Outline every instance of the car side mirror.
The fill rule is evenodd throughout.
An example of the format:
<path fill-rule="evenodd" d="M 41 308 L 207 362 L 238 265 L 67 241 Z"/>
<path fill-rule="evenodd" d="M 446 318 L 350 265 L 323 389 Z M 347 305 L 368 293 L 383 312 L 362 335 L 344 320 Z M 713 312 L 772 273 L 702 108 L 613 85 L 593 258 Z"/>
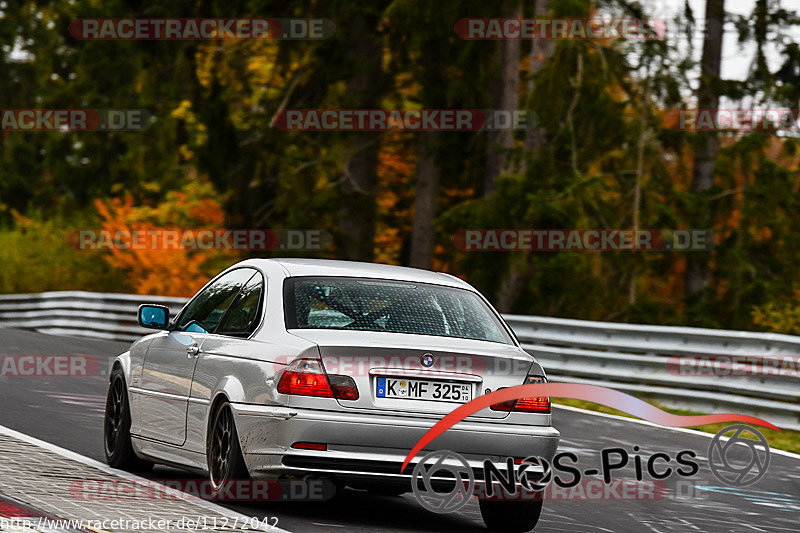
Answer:
<path fill-rule="evenodd" d="M 166 306 L 151 304 L 144 304 L 139 306 L 138 311 L 138 321 L 139 325 L 145 328 L 163 330 L 168 329 L 169 323 L 169 310 Z"/>

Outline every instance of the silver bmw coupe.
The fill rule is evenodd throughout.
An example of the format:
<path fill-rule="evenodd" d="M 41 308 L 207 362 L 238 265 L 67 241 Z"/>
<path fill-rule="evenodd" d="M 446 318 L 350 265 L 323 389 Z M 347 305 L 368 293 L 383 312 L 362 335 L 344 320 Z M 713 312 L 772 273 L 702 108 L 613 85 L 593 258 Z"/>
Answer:
<path fill-rule="evenodd" d="M 139 308 L 139 325 L 157 331 L 137 341 L 113 362 L 105 417 L 104 440 L 107 461 L 113 467 L 134 470 L 165 464 L 203 473 L 216 491 L 234 479 L 328 479 L 340 486 L 397 494 L 411 490 L 411 467 L 400 471 L 404 458 L 424 434 L 447 413 L 478 396 L 506 387 L 545 381 L 545 372 L 533 357 L 524 351 L 501 317 L 475 288 L 451 275 L 403 267 L 343 261 L 303 259 L 251 259 L 228 268 L 205 285 L 174 318 L 164 306 L 144 305 Z M 466 418 L 434 440 L 420 455 L 436 450 L 455 451 L 479 471 L 487 458 L 504 465 L 508 458 L 539 457 L 552 460 L 560 435 L 552 426 L 549 398 L 532 398 L 492 406 Z M 509 515 L 525 516 L 529 527 L 538 519 L 542 502 L 480 502 L 486 525 L 509 529 Z"/>

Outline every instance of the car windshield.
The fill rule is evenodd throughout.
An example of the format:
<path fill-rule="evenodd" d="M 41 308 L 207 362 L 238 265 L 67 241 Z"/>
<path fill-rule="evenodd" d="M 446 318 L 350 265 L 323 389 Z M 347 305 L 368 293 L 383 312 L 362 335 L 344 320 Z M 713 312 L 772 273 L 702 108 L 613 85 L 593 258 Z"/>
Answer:
<path fill-rule="evenodd" d="M 356 278 L 303 278 L 288 278 L 285 285 L 286 319 L 287 329 L 321 329 L 354 330 L 454 337 L 512 344 L 512 340 L 497 317 L 478 295 L 468 290 L 422 283 Z"/>

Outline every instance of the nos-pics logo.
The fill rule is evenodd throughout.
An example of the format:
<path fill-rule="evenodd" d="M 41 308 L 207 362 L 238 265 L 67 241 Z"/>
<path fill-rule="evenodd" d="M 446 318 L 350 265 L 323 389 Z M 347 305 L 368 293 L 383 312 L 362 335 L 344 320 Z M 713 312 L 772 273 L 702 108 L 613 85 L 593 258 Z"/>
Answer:
<path fill-rule="evenodd" d="M 738 424 L 724 428 L 714 436 L 708 450 L 708 461 L 713 474 L 721 481 L 729 485 L 741 487 L 751 485 L 761 479 L 766 473 L 769 466 L 770 454 L 770 449 L 766 439 L 759 431 L 747 425 Z M 730 432 L 734 433 L 727 437 Z"/>
<path fill-rule="evenodd" d="M 442 449 L 425 455 L 415 466 L 412 473 L 412 489 L 416 498 L 423 507 L 436 513 L 447 513 L 459 510 L 476 494 L 476 477 L 472 467 L 460 454 Z M 763 478 L 769 466 L 770 450 L 767 440 L 760 432 L 750 426 L 740 424 L 725 427 L 713 437 L 708 450 L 708 462 L 712 473 L 720 481 L 728 485 L 740 487 L 751 485 Z M 499 485 L 500 497 L 513 497 L 519 492 L 538 492 L 545 489 L 553 477 L 550 463 L 542 458 L 529 457 L 518 463 L 509 457 L 503 470 L 487 459 L 483 464 L 483 481 L 485 494 L 480 496 L 491 498 L 495 490 L 495 480 Z"/>
<path fill-rule="evenodd" d="M 432 452 L 424 456 L 415 466 L 412 473 L 412 490 L 420 504 L 427 509 L 439 513 L 454 512 L 463 507 L 475 495 L 476 479 L 472 468 L 462 456 L 454 452 L 443 450 Z M 499 482 L 501 494 L 513 496 L 522 489 L 531 492 L 542 491 L 547 485 L 551 477 L 549 463 L 537 457 L 529 457 L 517 464 L 509 457 L 503 470 L 488 460 L 484 461 L 483 468 L 485 483 L 485 497 L 492 497 L 496 488 L 492 480 Z"/>

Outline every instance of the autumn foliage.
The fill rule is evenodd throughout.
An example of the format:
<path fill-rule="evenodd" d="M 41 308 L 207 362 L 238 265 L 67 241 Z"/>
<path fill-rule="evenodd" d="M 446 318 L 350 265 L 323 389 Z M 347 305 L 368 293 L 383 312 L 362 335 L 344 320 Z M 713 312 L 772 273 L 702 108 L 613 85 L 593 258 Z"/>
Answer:
<path fill-rule="evenodd" d="M 103 221 L 101 230 L 111 232 L 186 229 L 217 229 L 223 227 L 224 213 L 210 184 L 198 181 L 192 181 L 181 190 L 167 193 L 163 202 L 154 205 L 136 205 L 130 194 L 104 201 L 99 199 L 95 201 L 95 206 Z M 223 260 L 231 263 L 236 261 L 236 255 L 230 251 L 208 250 L 131 249 L 127 250 L 113 248 L 103 253 L 103 259 L 113 266 L 125 272 L 136 293 L 187 297 L 193 295 L 209 278 L 209 273 L 203 266 Z"/>

